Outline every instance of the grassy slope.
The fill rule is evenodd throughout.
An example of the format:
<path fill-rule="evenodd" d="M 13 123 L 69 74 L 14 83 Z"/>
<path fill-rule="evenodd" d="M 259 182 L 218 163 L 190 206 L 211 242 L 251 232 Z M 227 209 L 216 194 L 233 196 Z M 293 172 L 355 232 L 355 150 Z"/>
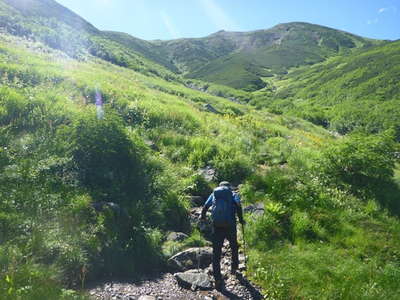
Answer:
<path fill-rule="evenodd" d="M 163 49 L 161 49 L 150 42 L 133 37 L 125 33 L 108 31 L 104 31 L 103 34 L 108 38 L 116 41 L 122 45 L 126 46 L 127 48 L 139 53 L 148 59 L 157 63 L 164 66 L 170 70 L 177 73 L 179 71 L 172 61 L 168 61 L 168 57 L 163 51 Z"/>
<path fill-rule="evenodd" d="M 396 80 L 400 75 L 400 42 L 397 41 L 378 46 L 343 57 L 332 58 L 326 62 L 306 68 L 300 68 L 291 72 L 286 76 L 279 78 L 275 78 L 270 81 L 269 91 L 256 93 L 255 102 L 272 107 L 277 111 L 287 111 L 338 131 L 343 134 L 361 127 L 370 132 L 377 132 L 393 127 L 398 133 L 400 121 L 398 117 L 400 115 L 398 109 L 400 90 Z"/>
<path fill-rule="evenodd" d="M 180 199 L 174 193 L 183 194 L 197 168 L 212 163 L 222 172 L 226 167 L 221 162 L 246 162 L 245 168 L 251 167 L 249 158 L 243 156 L 243 152 L 255 159 L 259 156 L 258 149 L 268 136 L 291 135 L 290 143 L 297 144 L 301 141 L 314 148 L 314 134 L 318 140 L 331 138 L 326 132 L 306 123 L 253 111 L 249 108 L 229 101 L 185 88 L 181 85 L 146 76 L 96 59 L 84 62 L 69 59 L 61 52 L 54 51 L 38 44 L 27 43 L 22 40 L 1 36 L 1 79 L 3 86 L 1 94 L 2 166 L 1 186 L 2 228 L 7 234 L 2 236 L 1 260 L 2 264 L 2 295 L 23 293 L 25 270 L 32 270 L 31 283 L 32 289 L 38 293 L 55 292 L 42 282 L 50 278 L 46 270 L 53 274 L 49 283 L 62 281 L 71 284 L 77 284 L 76 280 L 82 277 L 82 268 L 87 269 L 89 278 L 93 278 L 96 269 L 100 267 L 110 241 L 104 243 L 101 232 L 114 229 L 101 216 L 93 224 L 93 216 L 90 212 L 90 203 L 102 199 L 101 193 L 113 193 L 112 185 L 99 194 L 94 187 L 76 186 L 64 181 L 60 175 L 46 175 L 46 170 L 61 167 L 70 155 L 63 145 L 52 144 L 58 140 L 57 136 L 87 116 L 95 115 L 93 108 L 93 94 L 96 88 L 100 88 L 106 103 L 106 119 L 117 113 L 122 119 L 130 136 L 140 135 L 141 139 L 152 140 L 160 150 L 151 155 L 169 170 L 162 182 L 169 182 L 168 191 L 161 191 L 166 196 L 156 195 L 162 207 Z M 178 229 L 185 218 L 178 215 L 175 221 L 168 216 L 167 226 L 154 217 L 155 211 L 146 211 L 149 219 L 139 226 L 157 227 L 161 230 Z M 204 103 L 209 103 L 225 115 L 218 116 L 207 112 L 202 108 Z M 124 203 L 122 198 L 113 197 L 112 201 L 131 209 L 130 205 Z M 27 223 L 28 232 L 19 232 L 20 222 Z M 156 263 L 151 251 L 139 258 L 143 261 L 148 256 Z M 68 222 L 74 222 L 80 233 L 67 226 Z M 16 184 L 14 180 L 18 181 L 19 189 L 10 191 L 10 187 Z M 130 271 L 136 273 L 144 271 L 138 266 Z M 33 247 L 36 239 L 46 241 Z M 78 220 L 71 213 L 85 216 Z M 99 231 L 97 236 L 84 234 Z M 44 201 L 48 203 L 43 208 L 39 203 Z M 29 255 L 29 260 L 23 260 L 23 255 Z M 155 230 L 154 238 L 161 238 Z M 156 249 L 162 244 L 157 239 Z M 270 125 L 263 126 L 267 118 Z M 27 203 L 36 209 L 26 208 Z M 141 242 L 140 247 L 145 249 L 145 243 Z M 291 130 L 287 129 L 289 125 L 295 127 Z M 93 137 L 99 138 L 94 130 Z M 4 283 L 5 276 L 10 279 Z"/>
<path fill-rule="evenodd" d="M 344 54 L 355 48 L 372 45 L 374 42 L 346 33 L 320 26 L 303 23 L 290 23 L 279 25 L 269 30 L 246 33 L 252 38 L 248 41 L 243 42 L 243 44 L 249 44 L 248 48 L 238 48 L 229 56 L 225 55 L 209 62 L 208 64 L 198 69 L 193 70 L 188 76 L 229 86 L 240 89 L 257 90 L 266 85 L 261 82 L 261 77 L 285 73 L 292 67 L 311 64 L 323 61 L 328 57 L 333 55 Z M 242 38 L 238 36 L 240 46 Z"/>
<path fill-rule="evenodd" d="M 36 0 L 23 1 L 19 0 L 0 0 L 0 22 L 2 29 L 11 34 L 24 37 L 28 37 L 34 40 L 39 41 L 54 49 L 60 50 L 72 57 L 85 60 L 88 54 L 96 56 L 120 66 L 127 67 L 146 74 L 152 74 L 163 77 L 168 80 L 178 80 L 177 76 L 160 65 L 151 56 L 148 60 L 136 50 L 135 47 L 127 46 L 124 38 L 114 40 L 109 38 L 110 33 L 102 32 L 71 11 L 52 0 L 48 0 L 44 1 Z M 143 40 L 144 45 L 140 49 L 144 48 L 146 44 Z"/>
<path fill-rule="evenodd" d="M 125 133 L 150 154 L 148 158 L 158 163 L 156 184 L 166 188 L 153 195 L 158 204 L 152 208 L 144 208 L 141 223 L 133 226 L 133 231 L 143 234 L 144 239 L 130 250 L 141 261 L 157 262 L 163 233 L 172 229 L 186 230 L 181 223 L 184 217 L 176 214 L 178 207 L 188 207 L 182 196 L 201 192 L 202 183 L 195 175 L 199 167 L 210 165 L 216 168 L 220 177 L 243 183 L 242 193 L 245 202 L 264 201 L 267 206 L 267 217 L 254 220 L 249 216 L 250 276 L 263 286 L 265 294 L 279 299 L 366 296 L 372 298 L 384 294 L 389 299 L 398 294 L 398 267 L 400 247 L 396 238 L 399 222 L 382 211 L 374 198 L 365 203 L 335 186 L 328 188 L 311 171 L 328 144 L 340 143 L 325 130 L 295 118 L 275 115 L 183 87 L 180 83 L 168 82 L 91 58 L 86 63 L 70 59 L 61 53 L 11 37 L 2 36 L 0 46 L 2 84 L 9 87 L 1 90 L 0 115 L 2 135 L 1 174 L 2 223 L 13 236 L 7 235 L 0 248 L 1 280 L 0 289 L 7 295 L 46 295 L 62 298 L 52 283 L 63 282 L 84 284 L 86 275 L 92 279 L 107 259 L 107 247 L 115 242 L 103 238 L 120 227 L 104 214 L 94 217 L 89 204 L 102 198 L 102 193 L 112 193 L 113 187 L 70 186 L 69 180 L 58 182 L 58 175 L 75 177 L 74 173 L 45 173 L 71 159 L 67 145 L 60 144 L 60 134 L 77 126 L 82 118 L 95 116 L 93 95 L 97 87 L 101 90 L 106 104 L 106 120 L 94 121 L 93 136 L 112 149 L 114 144 L 108 144 L 95 131 L 115 117 L 122 120 Z M 143 198 L 130 202 L 118 197 L 111 199 L 133 213 Z M 208 102 L 223 114 L 218 115 L 205 111 L 202 106 Z M 28 202 L 33 208 L 40 207 L 40 214 L 33 214 L 30 207 L 18 206 Z M 134 260 L 133 273 L 143 272 L 141 265 Z M 16 179 L 21 189 L 9 189 Z M 20 230 L 21 217 L 29 231 Z M 143 141 L 151 141 L 153 150 L 145 146 Z M 95 143 L 92 152 L 94 156 L 98 150 Z M 71 141 L 79 146 L 84 140 Z M 104 167 L 101 173 L 107 174 L 109 170 Z M 31 288 L 25 288 L 29 280 Z M 22 97 L 13 96 L 14 91 Z"/>
<path fill-rule="evenodd" d="M 260 89 L 265 86 L 262 77 L 285 73 L 293 67 L 320 62 L 333 55 L 345 54 L 356 48 L 371 46 L 377 42 L 321 26 L 304 23 L 290 23 L 278 25 L 268 30 L 262 30 L 251 32 L 228 32 L 222 31 L 203 38 L 148 42 L 137 39 L 126 34 L 106 32 L 107 37 L 117 41 L 150 59 L 157 62 L 175 72 L 178 70 L 190 78 L 195 78 L 232 87 L 251 91 Z"/>
<path fill-rule="evenodd" d="M 378 42 L 321 26 L 304 23 L 291 23 L 278 25 L 270 29 L 244 33 L 226 32 L 219 32 L 204 38 L 146 42 L 123 33 L 109 32 L 101 32 L 77 15 L 51 0 L 41 1 L 1 0 L 0 5 L 0 22 L 6 31 L 14 35 L 29 37 L 42 42 L 53 48 L 61 50 L 75 58 L 85 59 L 88 53 L 118 65 L 130 68 L 146 74 L 154 74 L 169 80 L 179 80 L 173 72 L 185 74 L 188 78 L 194 78 L 249 91 L 258 90 L 266 86 L 262 77 L 286 73 L 290 68 L 320 62 L 333 55 L 348 53 L 351 49 L 370 46 Z"/>

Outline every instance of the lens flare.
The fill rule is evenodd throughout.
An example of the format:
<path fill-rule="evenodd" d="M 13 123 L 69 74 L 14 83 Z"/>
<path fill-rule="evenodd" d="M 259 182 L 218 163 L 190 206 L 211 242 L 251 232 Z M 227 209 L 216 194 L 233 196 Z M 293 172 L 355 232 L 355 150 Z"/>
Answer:
<path fill-rule="evenodd" d="M 96 90 L 95 96 L 96 102 L 95 102 L 97 113 L 97 117 L 100 121 L 101 120 L 104 118 L 104 112 L 102 96 L 100 91 L 98 90 Z"/>

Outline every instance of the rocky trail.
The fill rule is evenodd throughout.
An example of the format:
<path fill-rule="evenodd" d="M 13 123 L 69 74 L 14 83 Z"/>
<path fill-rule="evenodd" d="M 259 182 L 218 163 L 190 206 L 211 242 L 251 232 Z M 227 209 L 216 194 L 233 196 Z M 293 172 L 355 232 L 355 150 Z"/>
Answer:
<path fill-rule="evenodd" d="M 239 255 L 240 264 L 238 274 L 231 276 L 230 271 L 231 254 L 229 244 L 226 240 L 223 247 L 223 255 L 221 261 L 221 270 L 224 277 L 225 287 L 221 292 L 215 290 L 213 281 L 211 264 L 212 258 L 212 247 L 205 247 L 191 248 L 176 254 L 168 260 L 172 272 L 160 274 L 155 278 L 147 278 L 134 282 L 107 282 L 99 284 L 88 291 L 92 300 L 112 300 L 116 299 L 127 300 L 153 300 L 176 299 L 201 299 L 205 300 L 220 299 L 264 299 L 258 288 L 251 283 L 243 274 L 245 267 L 244 262 L 245 258 L 242 251 Z M 201 208 L 192 208 L 190 217 L 193 222 L 197 222 Z M 210 224 L 204 224 L 199 228 L 206 235 L 210 228 Z M 182 234 L 178 233 L 174 234 L 175 238 L 182 238 Z"/>

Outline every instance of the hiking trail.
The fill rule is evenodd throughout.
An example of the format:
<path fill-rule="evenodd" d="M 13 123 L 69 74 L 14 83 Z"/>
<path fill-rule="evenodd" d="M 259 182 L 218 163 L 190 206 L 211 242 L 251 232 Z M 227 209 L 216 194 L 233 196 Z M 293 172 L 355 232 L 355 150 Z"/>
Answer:
<path fill-rule="evenodd" d="M 125 300 L 153 300 L 176 299 L 211 300 L 216 299 L 220 300 L 229 299 L 264 299 L 259 289 L 255 286 L 244 276 L 242 271 L 236 276 L 230 274 L 231 253 L 229 244 L 226 240 L 222 250 L 221 269 L 226 287 L 220 292 L 215 290 L 213 280 L 211 263 L 212 257 L 212 247 L 196 247 L 185 250 L 171 257 L 168 262 L 178 272 L 170 272 L 162 273 L 155 277 L 148 277 L 138 281 L 114 281 L 101 283 L 89 289 L 90 298 L 94 300 L 112 300 L 116 299 Z M 198 220 L 202 208 L 196 207 L 191 210 L 190 218 L 194 223 Z M 241 248 L 239 254 L 240 265 L 238 270 L 243 271 L 245 267 L 244 262 L 245 258 Z M 208 230 L 211 226 L 205 226 L 200 230 L 204 231 Z"/>

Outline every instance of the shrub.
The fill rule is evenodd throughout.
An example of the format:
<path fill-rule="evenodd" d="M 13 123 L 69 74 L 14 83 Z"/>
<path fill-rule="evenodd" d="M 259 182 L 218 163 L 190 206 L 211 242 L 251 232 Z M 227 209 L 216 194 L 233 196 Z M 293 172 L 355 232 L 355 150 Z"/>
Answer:
<path fill-rule="evenodd" d="M 203 176 L 199 174 L 195 174 L 188 178 L 185 182 L 185 187 L 184 192 L 190 195 L 200 196 L 205 198 L 209 196 L 212 191 L 212 189 L 210 185 Z"/>
<path fill-rule="evenodd" d="M 233 185 L 237 185 L 245 180 L 249 176 L 252 174 L 253 170 L 251 162 L 246 157 L 242 156 L 232 158 L 228 157 L 220 157 L 215 158 L 214 162 L 217 172 L 217 181 L 230 181 Z"/>
<path fill-rule="evenodd" d="M 216 144 L 210 139 L 204 138 L 193 138 L 190 142 L 190 148 L 191 150 L 189 154 L 188 161 L 190 165 L 196 168 L 204 167 L 210 162 L 212 161 L 214 157 L 218 154 L 218 148 Z"/>
<path fill-rule="evenodd" d="M 266 146 L 267 152 L 266 156 L 267 156 L 269 162 L 273 164 L 282 164 L 286 163 L 288 158 L 290 155 L 292 150 L 290 145 L 287 140 L 281 137 L 274 137 L 269 139 L 268 139 L 265 146 Z"/>
<path fill-rule="evenodd" d="M 373 135 L 367 136 L 360 134 L 355 134 L 340 140 L 324 150 L 318 168 L 321 175 L 326 181 L 346 188 L 347 186 L 354 194 L 365 196 L 371 193 L 376 194 L 380 189 L 381 182 L 391 182 L 394 173 L 395 161 L 394 151 L 395 153 L 395 144 L 392 137 L 388 132 L 380 135 Z"/>
<path fill-rule="evenodd" d="M 103 200 L 129 204 L 134 199 L 144 199 L 148 191 L 149 179 L 146 175 L 146 165 L 144 162 L 144 147 L 128 137 L 119 118 L 109 113 L 105 120 L 98 120 L 93 116 L 88 116 L 78 120 L 75 124 L 71 136 L 71 151 L 73 158 L 75 171 L 80 184 L 88 190 L 96 201 Z"/>
<path fill-rule="evenodd" d="M 286 212 L 278 211 L 280 212 L 271 212 L 268 208 L 262 216 L 250 219 L 248 227 L 246 231 L 246 237 L 250 246 L 255 249 L 262 251 L 273 248 L 277 243 L 281 243 L 286 241 L 290 238 L 288 234 L 287 219 Z"/>

